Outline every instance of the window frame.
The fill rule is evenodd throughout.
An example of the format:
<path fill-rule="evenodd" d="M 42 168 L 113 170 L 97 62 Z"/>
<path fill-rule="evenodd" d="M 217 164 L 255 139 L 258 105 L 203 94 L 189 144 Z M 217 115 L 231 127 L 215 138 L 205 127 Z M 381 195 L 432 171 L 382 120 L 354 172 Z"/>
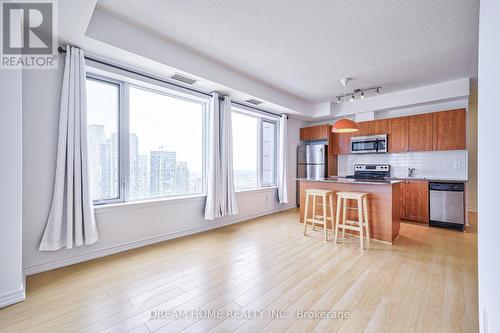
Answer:
<path fill-rule="evenodd" d="M 207 171 L 208 135 L 208 113 L 209 97 L 203 97 L 181 88 L 172 89 L 164 85 L 156 84 L 132 78 L 125 75 L 110 73 L 101 74 L 102 70 L 87 66 L 86 79 L 98 81 L 119 86 L 118 137 L 119 154 L 118 159 L 119 166 L 118 170 L 119 174 L 118 198 L 97 200 L 93 200 L 93 206 L 102 206 L 107 204 L 126 203 L 153 201 L 194 196 L 206 196 L 207 183 L 206 179 Z M 130 117 L 129 98 L 130 87 L 144 90 L 189 102 L 199 103 L 202 107 L 202 189 L 201 193 L 192 193 L 180 194 L 134 199 L 129 199 L 130 181 Z"/>
<path fill-rule="evenodd" d="M 124 178 L 126 174 L 124 164 L 122 160 L 122 156 L 125 144 L 123 136 L 123 130 L 125 118 L 123 113 L 124 105 L 124 85 L 122 81 L 100 75 L 93 73 L 86 73 L 86 80 L 91 80 L 119 87 L 118 88 L 118 108 L 117 121 L 118 167 L 118 196 L 115 198 L 93 200 L 93 206 L 124 202 L 124 194 L 123 190 L 124 186 Z"/>
<path fill-rule="evenodd" d="M 257 111 L 248 109 L 239 105 L 232 104 L 231 111 L 234 113 L 238 113 L 253 117 L 258 119 L 257 127 L 258 132 L 257 155 L 257 187 L 253 188 L 246 188 L 236 189 L 236 192 L 240 192 L 249 191 L 257 189 L 277 187 L 278 157 L 279 155 L 278 151 L 279 147 L 278 141 L 279 139 L 278 135 L 279 131 L 279 116 L 275 117 L 263 114 Z M 273 182 L 271 183 L 263 183 L 263 160 L 262 156 L 263 150 L 263 122 L 274 124 L 275 127 L 274 136 Z M 235 149 L 234 145 L 232 149 Z"/>
<path fill-rule="evenodd" d="M 260 121 L 260 150 L 259 154 L 260 162 L 260 177 L 259 188 L 264 187 L 270 187 L 277 186 L 277 173 L 278 169 L 277 167 L 278 163 L 277 158 L 278 160 L 278 140 L 279 122 L 276 120 L 272 120 L 261 118 Z M 263 179 L 264 168 L 263 165 L 263 145 L 264 147 L 263 133 L 264 129 L 263 124 L 267 122 L 274 125 L 274 137 L 273 141 L 274 145 L 273 150 L 274 155 L 273 162 L 273 179 L 272 183 L 263 183 L 262 179 Z"/>

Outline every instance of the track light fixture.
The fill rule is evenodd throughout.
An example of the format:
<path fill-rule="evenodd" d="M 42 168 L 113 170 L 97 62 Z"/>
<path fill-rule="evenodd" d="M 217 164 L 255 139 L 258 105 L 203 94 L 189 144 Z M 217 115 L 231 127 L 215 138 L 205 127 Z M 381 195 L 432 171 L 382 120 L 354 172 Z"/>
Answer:
<path fill-rule="evenodd" d="M 340 103 L 348 101 L 353 101 L 357 99 L 357 98 L 361 99 L 365 99 L 365 97 L 368 97 L 381 94 L 381 87 L 370 87 L 368 88 L 359 89 L 355 89 L 350 93 L 344 93 L 343 95 L 339 95 L 335 97 L 335 101 L 336 103 Z"/>

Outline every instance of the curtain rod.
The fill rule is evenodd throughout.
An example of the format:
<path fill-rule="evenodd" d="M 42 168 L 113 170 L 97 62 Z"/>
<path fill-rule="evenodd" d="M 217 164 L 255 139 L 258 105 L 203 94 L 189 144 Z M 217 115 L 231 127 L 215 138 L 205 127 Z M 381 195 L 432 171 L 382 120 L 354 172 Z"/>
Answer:
<path fill-rule="evenodd" d="M 208 93 L 204 91 L 188 87 L 178 84 L 150 75 L 140 72 L 124 67 L 98 59 L 85 55 L 84 58 L 91 61 L 123 71 L 140 76 L 153 80 L 177 87 L 190 91 L 208 96 L 212 96 L 212 93 Z M 269 114 L 275 116 L 280 116 L 280 114 L 275 113 L 257 108 L 253 106 L 247 105 L 243 103 L 232 101 L 232 103 L 257 110 L 258 111 Z M 66 49 L 65 49 L 60 46 L 59 45 L 58 50 L 59 54 L 66 53 Z M 222 97 L 218 98 L 222 100 Z M 287 114 L 287 119 L 289 118 Z"/>

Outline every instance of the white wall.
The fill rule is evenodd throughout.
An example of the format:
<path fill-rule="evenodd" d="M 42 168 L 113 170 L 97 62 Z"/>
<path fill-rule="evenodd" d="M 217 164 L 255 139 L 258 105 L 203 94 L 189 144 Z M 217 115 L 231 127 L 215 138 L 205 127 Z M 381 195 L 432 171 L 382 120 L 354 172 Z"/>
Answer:
<path fill-rule="evenodd" d="M 54 178 L 57 137 L 60 88 L 63 64 L 58 71 L 23 71 L 23 155 L 24 159 L 23 168 L 24 183 L 23 206 L 24 219 L 23 246 L 24 264 L 27 274 L 38 272 L 163 240 L 205 230 L 225 224 L 233 223 L 286 208 L 295 206 L 295 165 L 296 157 L 294 152 L 299 138 L 299 128 L 304 124 L 293 119 L 289 120 L 289 136 L 290 204 L 280 206 L 277 202 L 277 189 L 260 190 L 238 193 L 240 215 L 215 222 L 205 221 L 203 217 L 204 198 L 197 198 L 173 200 L 113 207 L 98 208 L 95 212 L 101 239 L 94 245 L 53 252 L 39 252 L 38 247 L 50 206 Z"/>
<path fill-rule="evenodd" d="M 23 300 L 25 296 L 22 269 L 22 161 L 22 75 L 20 70 L 0 70 L 0 154 L 1 158 L 0 165 L 0 307 L 5 306 Z"/>
<path fill-rule="evenodd" d="M 478 101 L 478 210 L 479 214 L 478 229 L 479 296 L 479 305 L 480 327 L 481 332 L 500 332 L 500 267 L 498 257 L 499 252 L 500 222 L 498 211 L 500 200 L 499 192 L 500 184 L 500 175 L 497 170 L 500 163 L 500 155 L 497 142 L 500 120 L 500 116 L 498 98 L 500 70 L 499 62 L 500 56 L 500 45 L 498 35 L 500 28 L 500 21 L 497 16 L 500 11 L 500 0 L 482 0 L 480 4 L 479 50 Z"/>

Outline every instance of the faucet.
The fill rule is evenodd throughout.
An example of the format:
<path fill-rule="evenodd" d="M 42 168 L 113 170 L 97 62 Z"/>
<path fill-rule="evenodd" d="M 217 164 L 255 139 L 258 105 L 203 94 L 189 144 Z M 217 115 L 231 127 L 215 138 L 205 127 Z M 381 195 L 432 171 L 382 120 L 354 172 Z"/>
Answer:
<path fill-rule="evenodd" d="M 408 176 L 409 178 L 413 177 L 414 174 L 416 170 L 416 168 L 408 168 Z"/>

